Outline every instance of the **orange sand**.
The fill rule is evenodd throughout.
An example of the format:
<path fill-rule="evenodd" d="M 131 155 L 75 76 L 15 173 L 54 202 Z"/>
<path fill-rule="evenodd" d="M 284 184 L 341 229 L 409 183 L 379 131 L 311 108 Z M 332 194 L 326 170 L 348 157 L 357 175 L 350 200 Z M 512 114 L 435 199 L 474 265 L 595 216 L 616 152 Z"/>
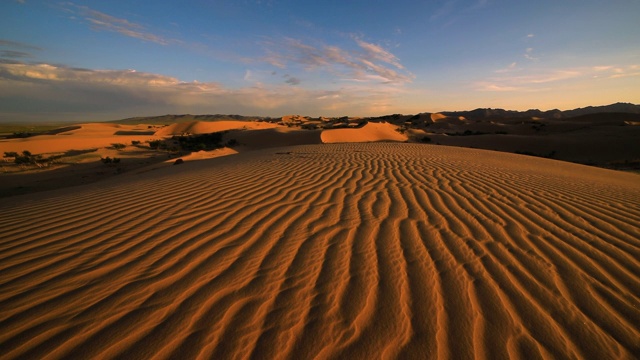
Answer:
<path fill-rule="evenodd" d="M 0 359 L 136 358 L 254 358 L 299 359 L 320 358 L 513 359 L 558 358 L 631 359 L 640 353 L 640 195 L 639 176 L 551 160 L 479 150 L 415 144 L 377 143 L 309 145 L 267 149 L 119 176 L 89 185 L 16 197 L 0 202 Z"/>
<path fill-rule="evenodd" d="M 387 123 L 377 123 L 369 122 L 364 127 L 357 129 L 334 129 L 322 131 L 321 138 L 323 143 L 365 142 L 394 141 L 400 141 L 400 142 L 408 140 L 407 136 L 396 131 L 397 126 Z"/>
<path fill-rule="evenodd" d="M 125 125 L 101 123 L 89 123 L 77 125 L 81 128 L 59 133 L 55 135 L 40 135 L 32 137 L 19 139 L 0 139 L 0 152 L 5 152 L 9 151 L 20 152 L 27 150 L 34 154 L 64 152 L 70 150 L 82 150 L 107 147 L 114 143 L 121 143 L 129 146 L 133 140 L 144 142 L 148 140 L 153 140 L 162 138 L 152 134 L 159 129 L 153 127 L 149 128 L 145 125 Z"/>
<path fill-rule="evenodd" d="M 277 125 L 272 123 L 260 122 L 234 121 L 217 121 L 213 122 L 201 121 L 196 121 L 192 122 L 176 123 L 163 128 L 156 132 L 156 136 L 166 136 L 187 134 L 202 134 L 223 131 L 240 129 L 253 130 L 268 129 L 277 127 Z"/>

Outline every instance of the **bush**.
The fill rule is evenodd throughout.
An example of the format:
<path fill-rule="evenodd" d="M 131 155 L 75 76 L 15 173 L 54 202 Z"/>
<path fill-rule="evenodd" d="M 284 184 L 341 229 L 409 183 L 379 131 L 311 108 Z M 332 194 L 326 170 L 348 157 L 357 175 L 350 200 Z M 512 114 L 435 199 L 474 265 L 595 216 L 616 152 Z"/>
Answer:
<path fill-rule="evenodd" d="M 163 141 L 161 140 L 151 140 L 146 142 L 149 144 L 150 149 L 158 149 L 161 143 L 163 143 Z"/>
<path fill-rule="evenodd" d="M 181 149 L 191 151 L 207 150 L 211 150 L 223 147 L 225 145 L 222 143 L 224 132 L 214 132 L 216 133 L 203 134 L 199 135 L 179 136 L 175 136 L 171 139 L 177 141 Z"/>
<path fill-rule="evenodd" d="M 126 146 L 125 144 L 119 143 L 113 143 L 111 144 L 113 149 L 120 150 L 125 148 Z"/>
<path fill-rule="evenodd" d="M 141 142 L 136 140 L 132 140 L 131 142 L 133 146 L 140 145 Z"/>
<path fill-rule="evenodd" d="M 27 156 L 18 156 L 16 157 L 15 158 L 14 163 L 19 164 L 28 164 L 36 162 L 31 157 Z"/>
<path fill-rule="evenodd" d="M 11 157 L 15 158 L 19 156 L 17 152 L 4 152 L 4 157 L 6 158 Z"/>
<path fill-rule="evenodd" d="M 21 155 L 20 155 L 15 152 L 13 152 L 5 153 L 5 157 L 8 153 L 10 155 L 14 155 L 14 163 L 19 164 L 36 164 L 42 159 L 41 155 L 33 155 L 30 151 L 24 150 Z"/>
<path fill-rule="evenodd" d="M 111 158 L 108 156 L 105 158 L 101 158 L 101 161 L 106 164 L 116 163 L 120 163 L 121 158 Z"/>

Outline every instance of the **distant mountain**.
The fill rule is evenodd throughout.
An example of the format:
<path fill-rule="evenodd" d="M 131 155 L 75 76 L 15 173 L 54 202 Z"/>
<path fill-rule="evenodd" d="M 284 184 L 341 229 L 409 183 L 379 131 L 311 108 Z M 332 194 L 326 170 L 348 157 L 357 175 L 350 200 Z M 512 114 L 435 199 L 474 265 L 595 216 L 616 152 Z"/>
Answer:
<path fill-rule="evenodd" d="M 253 116 L 231 115 L 216 114 L 212 115 L 194 115 L 188 114 L 178 115 L 174 115 L 166 114 L 168 115 L 154 116 L 149 116 L 128 118 L 119 120 L 109 121 L 113 123 L 134 125 L 142 123 L 146 124 L 161 125 L 166 125 L 176 123 L 192 121 L 209 121 L 232 120 L 246 121 L 262 119 L 268 119 L 265 117 Z"/>
<path fill-rule="evenodd" d="M 442 112 L 444 115 L 457 117 L 462 116 L 468 119 L 491 119 L 514 118 L 530 118 L 534 117 L 538 118 L 551 119 L 571 118 L 574 117 L 602 113 L 623 113 L 640 114 L 640 105 L 628 103 L 616 103 L 611 105 L 601 106 L 592 106 L 563 111 L 556 109 L 546 111 L 542 111 L 537 109 L 532 109 L 525 111 L 518 111 L 499 109 L 483 108 L 467 111 L 450 111 Z"/>
<path fill-rule="evenodd" d="M 640 105 L 628 103 L 616 103 L 611 105 L 601 106 L 592 106 L 563 111 L 556 109 L 545 111 L 534 109 L 523 111 L 506 110 L 502 109 L 483 108 L 467 111 L 449 111 L 441 112 L 441 114 L 451 117 L 463 117 L 470 120 L 507 119 L 529 119 L 533 118 L 550 119 L 564 119 L 587 116 L 602 113 L 615 114 L 631 114 L 640 115 Z M 193 115 L 189 114 L 177 115 L 169 115 L 137 117 L 111 121 L 111 122 L 121 124 L 143 124 L 165 125 L 182 122 L 195 121 L 212 121 L 229 120 L 252 121 L 256 120 L 279 121 L 281 118 L 275 118 L 256 116 L 228 115 L 221 114 L 207 115 Z M 394 123 L 402 123 L 411 119 L 411 115 L 406 115 L 395 114 L 376 117 L 367 117 L 366 120 L 371 121 L 386 121 Z M 413 117 L 419 117 L 419 114 Z"/>
<path fill-rule="evenodd" d="M 563 117 L 571 117 L 594 114 L 607 112 L 616 113 L 625 113 L 640 114 L 640 105 L 637 105 L 629 103 L 616 103 L 610 105 L 602 106 L 598 106 L 594 107 L 592 106 L 565 111 L 563 113 Z"/>

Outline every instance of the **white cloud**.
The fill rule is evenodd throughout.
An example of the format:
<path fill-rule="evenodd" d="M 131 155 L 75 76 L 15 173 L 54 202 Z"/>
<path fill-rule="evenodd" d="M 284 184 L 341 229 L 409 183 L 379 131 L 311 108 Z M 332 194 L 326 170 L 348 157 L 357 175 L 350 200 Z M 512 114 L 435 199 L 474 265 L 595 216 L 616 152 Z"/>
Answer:
<path fill-rule="evenodd" d="M 0 64 L 0 76 L 4 75 L 5 77 L 13 79 L 20 79 L 26 81 L 41 80 L 45 80 L 61 82 L 71 82 L 94 83 L 115 85 L 136 86 L 159 86 L 176 85 L 181 83 L 177 79 L 170 77 L 148 73 L 137 72 L 134 70 L 93 70 L 63 67 L 46 64 L 32 64 L 20 63 L 18 64 Z"/>
<path fill-rule="evenodd" d="M 170 76 L 127 70 L 102 70 L 80 69 L 46 64 L 0 63 L 0 120 L 40 117 L 44 119 L 69 120 L 86 119 L 101 120 L 132 116 L 168 113 L 222 113 L 255 114 L 276 116 L 289 113 L 303 113 L 311 115 L 337 115 L 350 114 L 375 115 L 384 108 L 381 104 L 392 104 L 404 90 L 399 86 L 390 85 L 375 87 L 367 85 L 343 85 L 334 89 L 312 90 L 293 85 L 300 84 L 299 78 L 290 75 L 284 76 L 285 80 L 282 84 L 267 86 L 257 83 L 247 87 L 231 89 L 215 82 L 185 82 Z M 244 73 L 251 78 L 251 72 Z"/>

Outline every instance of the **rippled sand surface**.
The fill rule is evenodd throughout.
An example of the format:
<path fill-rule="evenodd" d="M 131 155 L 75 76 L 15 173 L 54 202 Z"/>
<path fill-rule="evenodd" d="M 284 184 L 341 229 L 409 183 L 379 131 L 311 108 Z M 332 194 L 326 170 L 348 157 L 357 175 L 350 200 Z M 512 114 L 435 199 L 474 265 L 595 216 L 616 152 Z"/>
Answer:
<path fill-rule="evenodd" d="M 18 197 L 0 203 L 0 359 L 133 358 L 280 358 L 284 359 L 341 358 L 499 359 L 504 358 L 635 358 L 640 352 L 640 176 L 544 159 L 479 150 L 415 144 L 375 143 L 293 146 L 188 163 L 137 174 L 127 174 L 89 185 Z"/>

